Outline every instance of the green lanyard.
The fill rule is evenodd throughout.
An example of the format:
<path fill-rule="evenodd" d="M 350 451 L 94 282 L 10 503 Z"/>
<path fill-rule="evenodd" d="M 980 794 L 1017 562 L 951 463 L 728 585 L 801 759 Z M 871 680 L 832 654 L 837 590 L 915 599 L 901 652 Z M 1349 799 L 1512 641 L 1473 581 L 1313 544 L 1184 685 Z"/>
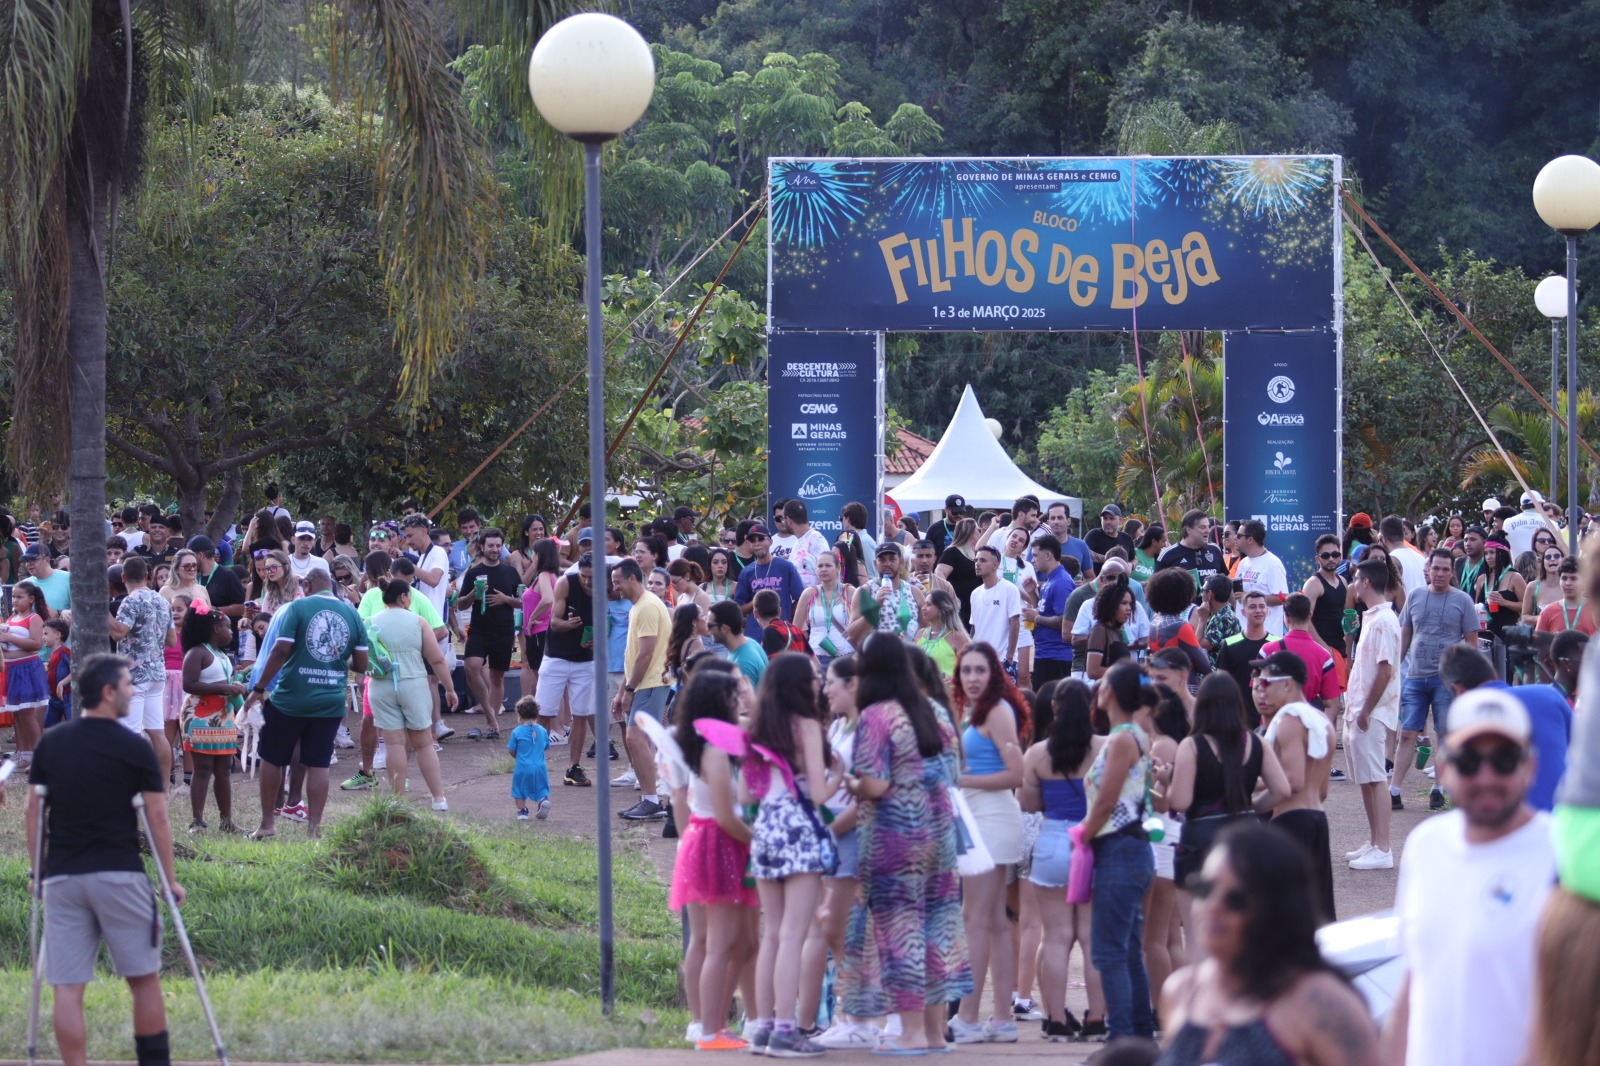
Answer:
<path fill-rule="evenodd" d="M 1581 616 L 1585 603 L 1581 602 L 1574 610 L 1573 614 L 1569 616 L 1564 601 L 1561 601 L 1560 605 L 1563 618 L 1563 626 L 1564 630 L 1572 630 L 1576 628 L 1575 623 Z"/>

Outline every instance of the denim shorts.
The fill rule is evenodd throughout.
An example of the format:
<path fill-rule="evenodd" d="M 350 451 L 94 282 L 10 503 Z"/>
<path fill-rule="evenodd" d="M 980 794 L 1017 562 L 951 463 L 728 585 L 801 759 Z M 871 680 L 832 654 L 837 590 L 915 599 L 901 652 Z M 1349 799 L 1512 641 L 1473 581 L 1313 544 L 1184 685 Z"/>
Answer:
<path fill-rule="evenodd" d="M 1041 826 L 1034 847 L 1028 880 L 1036 886 L 1050 888 L 1063 888 L 1067 886 L 1073 847 L 1067 832 L 1077 823 L 1059 819 L 1045 818 Z"/>
<path fill-rule="evenodd" d="M 1453 699 L 1452 691 L 1442 680 L 1439 674 L 1435 674 L 1407 677 L 1402 680 L 1400 702 L 1400 726 L 1402 730 L 1418 732 L 1425 728 L 1431 711 L 1436 729 L 1441 735 L 1445 732 L 1446 714 Z"/>
<path fill-rule="evenodd" d="M 852 830 L 835 838 L 838 857 L 837 867 L 833 877 L 856 877 L 858 870 L 859 851 L 857 831 Z"/>

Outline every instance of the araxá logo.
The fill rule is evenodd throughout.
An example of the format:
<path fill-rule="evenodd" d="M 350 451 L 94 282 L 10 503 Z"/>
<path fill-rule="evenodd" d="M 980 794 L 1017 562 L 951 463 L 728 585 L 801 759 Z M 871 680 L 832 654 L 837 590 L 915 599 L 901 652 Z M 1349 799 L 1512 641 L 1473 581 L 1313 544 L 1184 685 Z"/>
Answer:
<path fill-rule="evenodd" d="M 798 489 L 797 496 L 802 499 L 807 501 L 823 499 L 832 496 L 840 495 L 836 482 L 828 475 L 821 473 L 816 473 L 807 477 Z"/>
<path fill-rule="evenodd" d="M 1258 423 L 1264 426 L 1304 426 L 1306 417 L 1302 414 L 1277 414 L 1264 411 L 1257 416 Z"/>
<path fill-rule="evenodd" d="M 1279 375 L 1272 378 L 1267 385 L 1267 394 L 1272 401 L 1279 404 L 1286 403 L 1294 397 L 1296 389 L 1292 379 L 1283 375 Z"/>

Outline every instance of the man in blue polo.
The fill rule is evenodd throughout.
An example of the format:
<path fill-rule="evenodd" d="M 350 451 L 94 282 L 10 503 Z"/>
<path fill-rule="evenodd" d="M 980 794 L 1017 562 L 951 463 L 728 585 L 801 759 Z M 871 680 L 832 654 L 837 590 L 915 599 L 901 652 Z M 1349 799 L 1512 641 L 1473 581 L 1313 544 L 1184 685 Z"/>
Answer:
<path fill-rule="evenodd" d="M 1033 676 L 1035 686 L 1041 686 L 1049 681 L 1067 679 L 1071 674 L 1073 658 L 1070 629 L 1073 622 L 1065 618 L 1067 601 L 1076 586 L 1061 563 L 1062 545 L 1055 535 L 1047 534 L 1036 539 L 1033 545 L 1033 565 L 1039 577 L 1039 601 L 1037 607 L 1023 606 L 1023 620 L 1032 627 L 1035 645 Z"/>
<path fill-rule="evenodd" d="M 244 710 L 263 702 L 263 723 L 259 734 L 261 822 L 252 839 L 274 836 L 276 815 L 285 770 L 299 745 L 299 764 L 306 768 L 307 830 L 310 837 L 317 838 L 328 791 L 328 768 L 332 760 L 334 739 L 345 712 L 346 678 L 349 671 L 365 672 L 368 666 L 367 634 L 358 610 L 332 591 L 332 577 L 326 569 L 312 569 L 305 579 L 306 595 L 283 608 L 274 616 L 270 651 L 256 668 Z"/>

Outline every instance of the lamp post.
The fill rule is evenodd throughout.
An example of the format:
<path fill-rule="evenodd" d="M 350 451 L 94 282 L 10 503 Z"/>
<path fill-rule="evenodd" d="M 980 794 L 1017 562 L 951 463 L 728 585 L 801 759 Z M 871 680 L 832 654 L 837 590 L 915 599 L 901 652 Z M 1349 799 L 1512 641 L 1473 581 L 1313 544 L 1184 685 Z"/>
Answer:
<path fill-rule="evenodd" d="M 1548 500 L 1558 500 L 1558 480 L 1560 430 L 1556 413 L 1559 401 L 1560 350 L 1559 343 L 1559 321 L 1567 315 L 1567 282 L 1564 276 L 1552 275 L 1542 280 L 1535 289 L 1535 300 L 1538 311 L 1551 320 L 1551 384 L 1550 388 L 1551 428 Z"/>
<path fill-rule="evenodd" d="M 1542 168 L 1535 180 L 1532 191 L 1535 208 L 1543 221 L 1565 237 L 1567 242 L 1566 300 L 1567 334 L 1567 501 L 1569 552 L 1576 556 L 1580 510 L 1578 498 L 1577 395 L 1576 290 L 1577 238 L 1600 225 L 1600 165 L 1584 156 L 1566 155 L 1552 160 Z"/>
<path fill-rule="evenodd" d="M 592 527 L 604 527 L 606 490 L 604 404 L 604 369 L 601 306 L 600 146 L 627 130 L 645 113 L 654 91 L 655 69 L 652 54 L 642 35 L 624 21 L 602 13 L 581 13 L 562 20 L 545 32 L 532 51 L 528 77 L 530 93 L 539 112 L 556 130 L 584 145 L 587 330 L 589 393 L 589 477 Z M 600 984 L 603 1011 L 609 1014 L 614 1005 L 615 983 L 609 783 L 602 772 L 597 787 Z M 595 638 L 593 642 L 593 710 L 595 726 L 609 721 L 606 642 L 602 625 L 607 615 L 607 575 L 602 554 L 598 554 L 591 569 Z"/>

